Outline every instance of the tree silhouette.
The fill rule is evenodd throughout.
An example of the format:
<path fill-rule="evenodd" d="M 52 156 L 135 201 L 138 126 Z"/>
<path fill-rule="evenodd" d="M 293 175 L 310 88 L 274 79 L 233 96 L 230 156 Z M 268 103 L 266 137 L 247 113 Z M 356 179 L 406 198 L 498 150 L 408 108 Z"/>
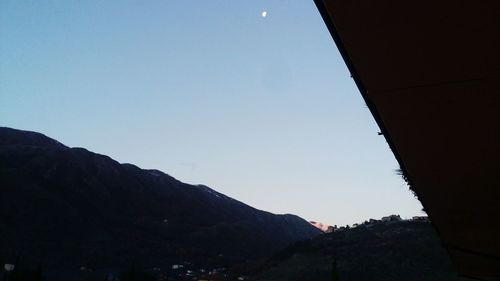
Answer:
<path fill-rule="evenodd" d="M 338 281 L 340 280 L 338 276 L 337 267 L 337 262 L 335 259 L 332 263 L 332 281 Z"/>

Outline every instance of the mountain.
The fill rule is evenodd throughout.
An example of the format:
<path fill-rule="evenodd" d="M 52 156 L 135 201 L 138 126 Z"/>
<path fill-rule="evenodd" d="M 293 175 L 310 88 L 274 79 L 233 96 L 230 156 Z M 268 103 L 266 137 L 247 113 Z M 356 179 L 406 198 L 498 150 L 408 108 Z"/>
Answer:
<path fill-rule="evenodd" d="M 309 223 L 315 227 L 323 232 L 330 233 L 328 232 L 333 232 L 335 229 L 335 227 L 330 225 L 325 224 L 318 222 L 313 221 L 309 221 Z"/>
<path fill-rule="evenodd" d="M 432 226 L 428 221 L 393 221 L 383 222 L 379 221 L 320 235 L 310 240 L 298 242 L 278 252 L 266 262 L 253 272 L 251 280 L 266 281 L 303 281 L 307 280 L 326 281 L 332 280 L 381 281 L 449 281 L 470 280 L 458 276 L 448 256 Z"/>
<path fill-rule="evenodd" d="M 0 263 L 13 262 L 18 256 L 27 264 L 41 263 L 45 267 L 59 272 L 81 268 L 97 271 L 112 268 L 118 269 L 135 264 L 145 267 L 167 268 L 176 263 L 197 264 L 204 267 L 226 266 L 250 259 L 264 257 L 296 241 L 314 237 L 321 232 L 296 215 L 277 215 L 256 209 L 220 193 L 206 186 L 185 184 L 158 170 L 145 170 L 130 164 L 121 164 L 106 156 L 94 153 L 82 148 L 71 148 L 39 133 L 0 127 Z"/>

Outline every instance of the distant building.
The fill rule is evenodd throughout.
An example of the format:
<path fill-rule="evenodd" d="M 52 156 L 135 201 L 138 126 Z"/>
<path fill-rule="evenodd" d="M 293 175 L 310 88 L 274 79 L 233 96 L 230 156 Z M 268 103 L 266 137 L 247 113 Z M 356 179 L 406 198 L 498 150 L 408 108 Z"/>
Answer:
<path fill-rule="evenodd" d="M 4 264 L 4 270 L 7 272 L 12 272 L 14 270 L 15 266 L 14 264 Z"/>
<path fill-rule="evenodd" d="M 424 222 L 428 222 L 430 221 L 428 217 L 426 216 L 414 216 L 413 218 L 412 216 L 412 221 Z"/>
<path fill-rule="evenodd" d="M 172 264 L 172 269 L 175 269 L 173 270 L 178 269 L 185 267 L 182 265 L 174 264 L 173 266 Z"/>
<path fill-rule="evenodd" d="M 398 221 L 402 221 L 402 217 L 401 219 L 400 215 L 389 215 L 391 216 L 382 217 L 382 222 Z"/>
<path fill-rule="evenodd" d="M 338 229 L 336 225 L 334 226 L 328 226 L 327 231 L 326 229 L 325 233 L 330 233 L 336 231 Z"/>

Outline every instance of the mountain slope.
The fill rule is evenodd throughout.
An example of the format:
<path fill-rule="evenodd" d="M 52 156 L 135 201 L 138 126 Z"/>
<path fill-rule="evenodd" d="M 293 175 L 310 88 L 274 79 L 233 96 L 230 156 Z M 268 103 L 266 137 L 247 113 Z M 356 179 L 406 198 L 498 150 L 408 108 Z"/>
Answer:
<path fill-rule="evenodd" d="M 451 263 L 450 258 L 441 244 L 440 240 L 429 222 L 397 221 L 372 224 L 321 235 L 307 241 L 298 242 L 277 253 L 258 270 L 254 272 L 252 280 L 267 281 L 279 281 L 332 280 L 334 266 L 338 280 L 377 281 L 419 281 L 423 280 L 432 281 L 451 281 L 468 280 L 458 276 Z"/>
<path fill-rule="evenodd" d="M 157 170 L 144 170 L 130 164 L 121 164 L 106 156 L 90 152 L 82 148 L 70 148 L 41 134 L 0 127 L 0 261 L 22 256 L 28 262 L 43 262 L 46 267 L 77 268 L 82 265 L 94 268 L 116 268 L 138 263 L 148 266 L 168 266 L 173 263 L 185 261 L 202 265 L 213 264 L 229 264 L 248 259 L 265 256 L 295 241 L 312 237 L 320 233 L 305 220 L 293 215 L 276 215 L 255 209 L 204 186 L 185 184 Z"/>

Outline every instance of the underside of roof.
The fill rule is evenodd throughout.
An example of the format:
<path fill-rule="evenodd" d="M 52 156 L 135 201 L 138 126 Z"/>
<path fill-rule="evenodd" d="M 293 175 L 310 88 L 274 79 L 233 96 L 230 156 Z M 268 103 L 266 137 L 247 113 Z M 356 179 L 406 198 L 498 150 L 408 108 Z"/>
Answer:
<path fill-rule="evenodd" d="M 485 280 L 499 280 L 500 276 L 500 27 L 500 1 L 464 1 L 448 0 L 436 1 L 366 0 L 315 0 L 317 6 L 371 112 L 375 118 L 399 163 L 411 187 L 418 196 L 452 258 L 457 269 L 462 275 Z"/>

